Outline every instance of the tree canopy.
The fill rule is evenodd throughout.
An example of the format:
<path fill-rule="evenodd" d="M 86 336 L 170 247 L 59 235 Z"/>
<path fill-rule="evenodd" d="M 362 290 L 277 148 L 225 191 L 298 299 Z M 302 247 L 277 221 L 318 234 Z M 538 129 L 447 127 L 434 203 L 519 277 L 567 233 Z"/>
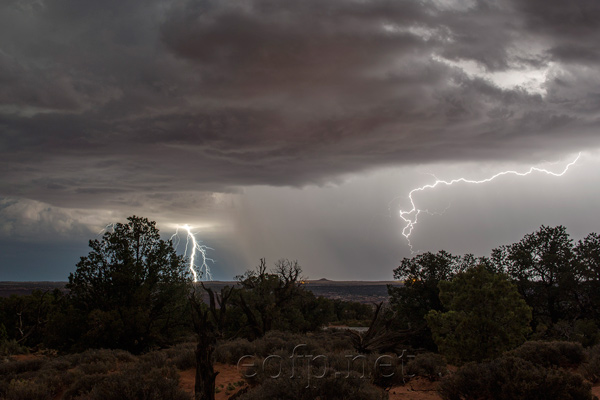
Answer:
<path fill-rule="evenodd" d="M 436 253 L 428 253 L 419 254 L 411 258 L 404 258 L 400 266 L 393 270 L 394 279 L 403 281 L 403 286 L 388 286 L 388 291 L 392 308 L 397 314 L 398 328 L 402 329 L 411 328 L 418 334 L 414 335 L 412 345 L 419 347 L 435 348 L 431 340 L 431 334 L 424 319 L 425 315 L 431 310 L 442 310 L 443 306 L 439 298 L 439 290 L 438 285 L 440 281 L 449 280 L 459 272 L 475 264 L 478 260 L 471 255 L 455 256 L 443 250 Z"/>
<path fill-rule="evenodd" d="M 188 276 L 183 257 L 177 255 L 171 243 L 161 239 L 155 223 L 145 218 L 133 216 L 128 218 L 128 223 L 116 223 L 113 230 L 105 232 L 101 240 L 90 240 L 89 244 L 91 251 L 77 263 L 76 271 L 70 275 L 67 287 L 70 291 L 70 297 L 75 308 L 80 311 L 85 329 L 83 336 L 86 345 L 123 348 L 133 351 L 140 351 L 157 344 L 171 333 L 176 313 L 182 311 L 186 301 Z"/>
<path fill-rule="evenodd" d="M 531 309 L 519 294 L 515 285 L 509 281 L 507 276 L 489 271 L 482 265 L 458 274 L 450 281 L 441 281 L 439 285 L 441 302 L 448 311 L 443 312 L 432 310 L 425 316 L 439 350 L 450 362 L 480 361 L 498 356 L 504 352 L 523 343 L 530 330 Z"/>

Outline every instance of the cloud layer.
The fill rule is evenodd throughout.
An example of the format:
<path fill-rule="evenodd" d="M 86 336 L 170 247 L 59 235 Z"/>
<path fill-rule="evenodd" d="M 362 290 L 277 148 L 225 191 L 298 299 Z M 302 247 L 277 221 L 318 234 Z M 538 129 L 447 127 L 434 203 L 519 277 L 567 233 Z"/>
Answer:
<path fill-rule="evenodd" d="M 452 2 L 448 1 L 321 1 L 284 2 L 265 0 L 244 1 L 102 2 L 54 1 L 11 1 L 2 6 L 0 29 L 0 109 L 2 194 L 89 207 L 110 199 L 116 202 L 128 198 L 130 193 L 162 193 L 187 190 L 226 191 L 234 187 L 253 184 L 284 185 L 322 184 L 344 174 L 386 165 L 455 160 L 516 159 L 533 153 L 538 157 L 598 145 L 596 130 L 600 97 L 593 89 L 599 83 L 596 21 L 600 8 L 595 1 L 580 1 L 578 7 L 559 1 Z M 510 86 L 510 76 L 535 72 L 541 75 L 536 87 Z"/>
<path fill-rule="evenodd" d="M 196 220 L 223 227 L 236 217 L 232 202 L 249 187 L 320 186 L 385 167 L 480 161 L 513 162 L 558 159 L 577 150 L 599 148 L 600 75 L 599 29 L 600 5 L 596 0 L 561 1 L 555 0 L 423 0 L 307 0 L 287 2 L 272 0 L 108 0 L 100 2 L 73 0 L 7 0 L 0 7 L 0 236 L 46 235 L 52 228 L 71 236 L 85 235 L 105 217 L 121 218 L 136 213 L 159 217 L 164 221 Z"/>

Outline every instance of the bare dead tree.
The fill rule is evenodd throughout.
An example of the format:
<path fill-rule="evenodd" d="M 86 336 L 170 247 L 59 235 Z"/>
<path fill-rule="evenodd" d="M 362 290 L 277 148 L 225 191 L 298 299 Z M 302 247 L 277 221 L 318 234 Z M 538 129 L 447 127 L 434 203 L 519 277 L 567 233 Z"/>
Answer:
<path fill-rule="evenodd" d="M 18 319 L 17 326 L 15 327 L 20 337 L 16 340 L 19 344 L 24 342 L 35 332 L 43 327 L 48 322 L 48 318 L 43 318 L 41 317 L 47 313 L 48 305 L 43 301 L 49 291 L 45 291 L 38 299 L 35 305 L 35 316 L 33 325 L 26 327 L 23 321 L 23 313 L 28 312 L 27 308 L 27 304 L 21 303 L 21 307 L 16 312 Z"/>
<path fill-rule="evenodd" d="M 300 280 L 302 280 L 301 274 L 302 270 L 297 260 L 292 261 L 285 259 L 279 259 L 275 264 L 274 273 L 280 277 L 283 282 L 285 286 L 292 285 L 297 285 Z"/>
<path fill-rule="evenodd" d="M 201 281 L 201 286 L 209 294 L 209 309 L 214 321 L 215 321 L 218 335 L 222 336 L 224 331 L 227 308 L 228 303 L 234 292 L 234 287 L 227 286 L 221 289 L 220 293 L 215 294 L 213 290 L 207 287 Z"/>
<path fill-rule="evenodd" d="M 194 325 L 198 338 L 198 343 L 195 352 L 196 363 L 195 386 L 195 400 L 214 400 L 215 396 L 215 382 L 218 372 L 215 372 L 213 366 L 213 355 L 216 345 L 217 339 L 223 335 L 228 301 L 232 296 L 234 289 L 233 287 L 226 287 L 221 289 L 220 293 L 216 293 L 211 289 L 201 283 L 202 288 L 209 294 L 209 302 L 208 306 L 199 299 L 195 292 L 190 296 L 190 300 L 193 310 L 193 319 Z"/>
<path fill-rule="evenodd" d="M 402 351 L 403 343 L 414 333 L 411 329 L 401 330 L 395 330 L 390 328 L 394 317 L 385 317 L 382 312 L 383 308 L 383 302 L 380 303 L 375 305 L 375 311 L 368 330 L 364 333 L 352 331 L 350 333 L 353 345 L 358 352 L 365 354 L 391 352 L 398 353 Z"/>
<path fill-rule="evenodd" d="M 262 336 L 272 328 L 274 318 L 277 313 L 298 291 L 302 279 L 301 274 L 302 270 L 298 262 L 285 259 L 281 259 L 275 263 L 275 268 L 268 274 L 265 259 L 261 257 L 259 266 L 253 271 L 249 271 L 238 278 L 241 288 L 236 299 L 237 303 L 246 315 L 248 323 L 253 335 L 257 338 Z"/>

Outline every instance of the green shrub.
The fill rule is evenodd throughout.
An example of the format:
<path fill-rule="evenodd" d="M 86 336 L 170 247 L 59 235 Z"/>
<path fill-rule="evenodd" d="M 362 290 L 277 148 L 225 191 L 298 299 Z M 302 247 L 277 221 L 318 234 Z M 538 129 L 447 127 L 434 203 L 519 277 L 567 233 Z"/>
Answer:
<path fill-rule="evenodd" d="M 343 377 L 336 377 L 334 371 L 327 371 L 325 378 L 311 380 L 309 385 L 305 378 L 291 379 L 287 376 L 271 380 L 252 389 L 238 398 L 241 400 L 262 400 L 266 399 L 279 400 L 312 400 L 317 399 L 340 400 L 352 399 L 355 400 L 369 400 L 388 399 L 388 394 L 383 390 L 375 387 L 366 379 L 361 379 L 359 374 L 353 372 L 349 378 Z"/>
<path fill-rule="evenodd" d="M 423 353 L 418 355 L 406 364 L 406 375 L 413 375 L 425 377 L 431 381 L 435 381 L 440 379 L 448 373 L 446 362 L 442 356 L 434 353 Z"/>
<path fill-rule="evenodd" d="M 555 341 L 551 342 L 537 341 L 529 341 L 510 352 L 508 354 L 528 361 L 536 365 L 547 367 L 553 366 L 566 368 L 569 367 L 575 367 L 581 364 L 585 359 L 584 349 L 580 343 L 574 342 Z"/>
<path fill-rule="evenodd" d="M 5 343 L 8 339 L 8 336 L 6 328 L 4 324 L 2 323 L 0 323 L 0 346 Z"/>
<path fill-rule="evenodd" d="M 215 360 L 218 362 L 229 364 L 236 364 L 241 357 L 245 355 L 255 355 L 255 346 L 246 339 L 237 339 L 235 340 L 229 341 L 221 343 L 217 346 L 213 355 Z"/>
<path fill-rule="evenodd" d="M 552 368 L 547 368 L 516 357 L 506 356 L 489 362 L 479 364 L 471 363 L 465 365 L 453 374 L 446 377 L 441 381 L 439 389 L 441 397 L 445 400 L 545 400 L 551 399 L 572 400 L 592 400 L 591 385 L 583 380 L 581 376 L 562 369 Z"/>
<path fill-rule="evenodd" d="M 53 397 L 53 393 L 45 386 L 33 381 L 18 379 L 13 379 L 9 384 L 5 392 L 2 397 L 5 400 L 51 400 Z"/>
<path fill-rule="evenodd" d="M 82 375 L 77 378 L 66 390 L 63 396 L 63 400 L 68 400 L 81 398 L 85 398 L 85 394 L 89 393 L 96 385 L 102 384 L 103 380 L 106 379 L 106 375 L 95 374 L 91 375 Z"/>
<path fill-rule="evenodd" d="M 286 350 L 290 355 L 296 346 L 303 344 L 302 348 L 305 353 L 314 355 L 321 354 L 325 354 L 325 349 L 328 337 L 324 335 L 305 335 L 294 333 L 278 331 L 270 331 L 261 338 L 252 342 L 255 354 L 261 357 L 266 357 L 277 350 Z"/>
<path fill-rule="evenodd" d="M 596 383 L 600 381 L 600 345 L 597 345 L 587 350 L 586 354 L 587 358 L 586 362 L 582 366 L 582 370 L 584 377 L 593 383 Z"/>
<path fill-rule="evenodd" d="M 173 362 L 168 362 L 166 351 L 157 351 L 146 354 L 137 358 L 126 352 L 110 350 L 91 350 L 78 354 L 74 354 L 50 359 L 41 357 L 29 360 L 7 362 L 0 364 L 0 399 L 16 400 L 25 399 L 53 399 L 62 393 L 61 399 L 68 400 L 123 399 L 166 400 L 189 400 L 189 396 L 178 387 L 179 374 Z M 179 350 L 172 355 L 180 354 Z"/>
<path fill-rule="evenodd" d="M 47 362 L 44 366 L 44 369 L 46 369 L 54 371 L 65 371 L 71 368 L 71 363 L 63 358 L 62 357 L 60 358 L 52 359 Z"/>
<path fill-rule="evenodd" d="M 264 336 L 251 342 L 245 339 L 238 339 L 219 343 L 214 353 L 215 360 L 218 362 L 236 365 L 240 358 L 246 355 L 252 355 L 264 358 L 279 350 L 283 350 L 290 356 L 296 346 L 301 345 L 302 352 L 306 354 L 325 354 L 329 344 L 337 348 L 341 345 L 345 346 L 347 341 L 331 334 L 309 336 L 294 333 L 275 331 L 270 331 Z"/>
<path fill-rule="evenodd" d="M 284 350 L 278 350 L 273 353 L 274 358 L 268 360 L 257 357 L 244 360 L 245 363 L 254 364 L 255 367 L 249 368 L 246 372 L 254 375 L 246 379 L 251 386 L 276 384 L 276 381 L 285 380 L 293 376 L 308 383 L 309 359 L 310 361 L 310 381 L 319 384 L 322 380 L 333 379 L 339 380 L 352 379 L 359 379 L 383 388 L 387 388 L 404 384 L 405 380 L 403 362 L 395 355 L 382 355 L 376 354 L 364 355 L 337 353 L 329 353 L 321 355 L 312 354 L 310 358 L 304 358 L 305 352 L 296 352 L 296 357 L 290 359 L 290 353 Z"/>
<path fill-rule="evenodd" d="M 118 361 L 121 362 L 131 362 L 135 361 L 135 357 L 128 352 L 123 350 L 97 349 L 91 349 L 80 353 L 72 354 L 64 357 L 64 359 L 70 362 L 73 367 L 75 367 L 81 364 L 88 364 L 101 362 L 113 365 Z"/>
<path fill-rule="evenodd" d="M 47 363 L 42 369 L 31 371 L 23 371 L 18 374 L 2 375 L 0 379 L 0 398 L 5 399 L 43 399 L 52 398 L 58 394 L 64 387 L 72 382 L 72 374 L 68 372 L 54 370 L 47 368 Z"/>
<path fill-rule="evenodd" d="M 142 365 L 149 370 L 156 368 L 162 368 L 166 366 L 168 357 L 164 352 L 154 351 L 149 353 L 139 356 L 138 362 Z"/>
<path fill-rule="evenodd" d="M 165 351 L 170 363 L 176 366 L 180 370 L 185 370 L 197 367 L 196 366 L 195 350 L 196 344 L 194 343 L 185 343 L 170 348 Z"/>
<path fill-rule="evenodd" d="M 63 399 L 68 400 L 74 399 L 97 400 L 135 400 L 139 399 L 150 400 L 190 400 L 190 396 L 179 388 L 179 372 L 172 366 L 157 368 L 150 368 L 148 363 L 136 363 L 119 372 L 108 374 L 96 374 L 80 376 L 64 393 Z"/>
<path fill-rule="evenodd" d="M 20 354 L 28 354 L 29 352 L 28 348 L 20 345 L 16 340 L 12 339 L 10 340 L 6 340 L 0 344 L 0 355 L 4 356 L 8 356 Z"/>
<path fill-rule="evenodd" d="M 600 331 L 597 323 L 593 320 L 579 320 L 575 322 L 574 330 L 578 341 L 585 347 L 590 347 L 600 343 Z"/>
<path fill-rule="evenodd" d="M 32 371 L 37 371 L 42 368 L 46 361 L 46 359 L 38 358 L 33 359 L 17 361 L 11 361 L 4 363 L 0 363 L 0 376 L 14 375 Z"/>
<path fill-rule="evenodd" d="M 105 374 L 112 370 L 116 368 L 116 363 L 105 362 L 99 361 L 100 362 L 95 362 L 84 364 L 79 365 L 78 367 L 85 375 L 98 374 Z"/>
<path fill-rule="evenodd" d="M 142 366 L 139 366 L 116 374 L 111 374 L 94 386 L 87 396 L 89 400 L 136 400 L 140 399 L 149 400 L 190 400 L 191 396 L 178 387 L 179 375 L 176 369 L 173 366 L 153 369 L 149 371 Z"/>

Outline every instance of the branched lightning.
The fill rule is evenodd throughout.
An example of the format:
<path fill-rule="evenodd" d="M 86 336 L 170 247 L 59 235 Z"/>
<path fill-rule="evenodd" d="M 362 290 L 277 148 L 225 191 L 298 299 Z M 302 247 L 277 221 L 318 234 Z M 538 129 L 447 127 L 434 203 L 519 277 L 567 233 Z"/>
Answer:
<path fill-rule="evenodd" d="M 566 165 L 561 172 L 555 172 L 534 166 L 529 168 L 526 172 L 520 172 L 512 170 L 503 171 L 483 180 L 474 180 L 463 178 L 459 178 L 448 181 L 438 179 L 434 177 L 436 179 L 434 183 L 425 185 L 414 189 L 409 192 L 408 197 L 410 201 L 411 209 L 399 211 L 399 216 L 406 224 L 402 232 L 407 241 L 412 253 L 415 253 L 410 238 L 414 227 L 417 223 L 419 214 L 423 212 L 432 215 L 429 211 L 417 208 L 413 195 L 418 192 L 424 191 L 428 189 L 433 189 L 440 185 L 444 185 L 449 186 L 458 183 L 480 184 L 489 182 L 501 176 L 507 175 L 526 176 L 535 172 L 539 172 L 558 177 L 562 176 L 582 157 L 580 152 L 575 159 Z"/>
<path fill-rule="evenodd" d="M 212 249 L 202 244 L 196 238 L 190 226 L 186 224 L 186 225 L 176 227 L 176 232 L 171 236 L 171 240 L 177 248 L 180 242 L 179 233 L 180 228 L 186 231 L 186 243 L 184 253 L 184 257 L 187 257 L 188 251 L 190 255 L 189 260 L 189 268 L 195 283 L 200 278 L 204 277 L 208 280 L 212 280 L 212 274 L 208 262 L 213 262 L 215 261 L 207 256 L 207 251 Z M 201 261 L 197 266 L 196 261 L 198 257 Z"/>
<path fill-rule="evenodd" d="M 114 234 L 115 228 L 115 223 L 113 222 L 108 224 L 96 234 L 99 236 L 101 235 L 105 232 L 107 232 L 110 228 Z"/>

